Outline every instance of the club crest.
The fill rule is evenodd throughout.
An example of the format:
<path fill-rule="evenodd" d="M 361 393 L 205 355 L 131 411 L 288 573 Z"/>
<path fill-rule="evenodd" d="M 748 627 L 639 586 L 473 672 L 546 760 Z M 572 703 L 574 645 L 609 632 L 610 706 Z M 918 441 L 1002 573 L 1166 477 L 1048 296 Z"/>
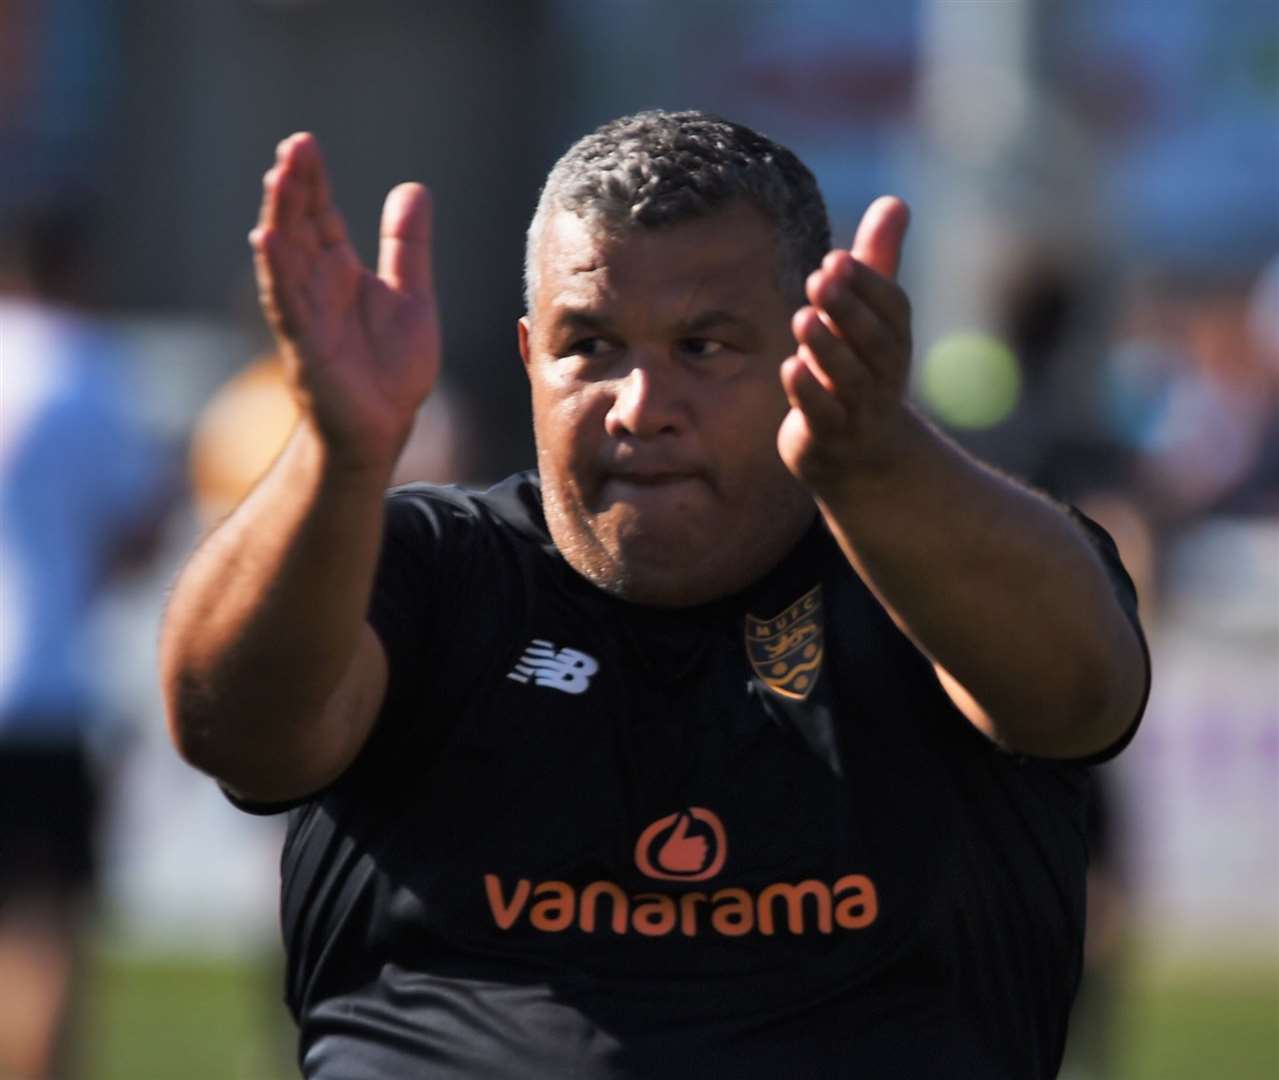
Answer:
<path fill-rule="evenodd" d="M 745 646 L 752 668 L 763 683 L 775 693 L 788 698 L 801 700 L 807 698 L 819 678 L 824 649 L 821 588 L 820 583 L 773 618 L 763 620 L 747 613 L 745 621 Z"/>

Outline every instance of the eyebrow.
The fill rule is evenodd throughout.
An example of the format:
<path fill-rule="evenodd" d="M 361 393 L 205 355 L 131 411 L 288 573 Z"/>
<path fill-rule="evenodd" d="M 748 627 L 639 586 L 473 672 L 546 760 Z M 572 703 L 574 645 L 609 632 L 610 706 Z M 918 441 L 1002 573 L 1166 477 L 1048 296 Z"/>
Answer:
<path fill-rule="evenodd" d="M 610 322 L 604 318 L 582 309 L 564 309 L 555 316 L 552 325 L 556 331 L 571 330 L 605 331 L 611 326 Z"/>
<path fill-rule="evenodd" d="M 696 336 L 714 329 L 724 327 L 743 332 L 754 332 L 755 326 L 750 320 L 726 310 L 712 309 L 698 314 L 677 324 L 675 328 L 681 336 Z M 564 309 L 555 318 L 553 324 L 557 331 L 570 330 L 583 330 L 595 332 L 606 332 L 612 325 L 609 319 L 583 309 Z"/>
<path fill-rule="evenodd" d="M 724 327 L 743 332 L 753 332 L 755 328 L 754 324 L 746 318 L 721 309 L 713 309 L 701 313 L 680 324 L 680 330 L 688 336 L 695 336 L 713 329 Z"/>

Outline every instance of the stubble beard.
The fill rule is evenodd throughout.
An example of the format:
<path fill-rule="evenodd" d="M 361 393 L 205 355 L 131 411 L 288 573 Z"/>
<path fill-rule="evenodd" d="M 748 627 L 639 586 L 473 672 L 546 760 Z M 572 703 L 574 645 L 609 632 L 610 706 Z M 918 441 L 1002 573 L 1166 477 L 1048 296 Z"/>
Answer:
<path fill-rule="evenodd" d="M 624 556 L 616 540 L 611 544 L 598 532 L 587 509 L 578 500 L 569 505 L 558 485 L 546 483 L 543 479 L 543 503 L 547 526 L 556 547 L 572 569 L 602 591 L 621 599 L 637 603 L 679 607 L 679 601 L 664 600 L 665 590 L 653 587 L 647 580 L 653 575 L 647 575 Z"/>
<path fill-rule="evenodd" d="M 755 560 L 740 559 L 737 547 L 746 538 L 722 536 L 717 544 L 704 537 L 625 536 L 626 524 L 617 530 L 615 522 L 604 522 L 578 499 L 567 497 L 557 484 L 548 484 L 543 476 L 543 507 L 552 540 L 571 568 L 601 591 L 634 604 L 672 608 L 689 607 L 730 595 L 752 584 L 780 562 L 808 528 L 817 509 L 806 496 L 787 511 L 779 507 L 780 515 L 794 518 L 793 528 L 767 537 L 758 537 L 745 550 L 763 556 Z M 721 575 L 724 565 L 747 563 L 739 574 Z M 691 553 L 694 557 L 681 564 L 679 557 Z M 704 550 L 711 543 L 715 551 Z"/>

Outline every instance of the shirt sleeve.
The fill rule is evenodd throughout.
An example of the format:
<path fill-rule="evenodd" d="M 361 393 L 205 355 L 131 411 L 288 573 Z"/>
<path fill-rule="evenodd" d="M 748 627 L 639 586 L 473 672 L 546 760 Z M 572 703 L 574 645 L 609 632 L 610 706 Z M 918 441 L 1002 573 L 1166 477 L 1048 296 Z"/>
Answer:
<path fill-rule="evenodd" d="M 466 534 L 474 532 L 474 518 L 465 505 L 434 496 L 419 485 L 391 492 L 386 501 L 384 535 L 368 611 L 368 620 L 385 650 L 388 666 L 388 685 L 379 725 L 402 722 L 415 710 L 430 709 L 432 674 L 439 669 L 450 644 L 448 629 L 467 589 L 475 543 L 467 543 Z"/>
<path fill-rule="evenodd" d="M 245 801 L 222 789 L 230 803 L 250 814 L 277 814 L 311 802 L 378 757 L 404 750 L 407 744 L 426 744 L 440 737 L 449 712 L 442 690 L 452 642 L 451 627 L 469 589 L 478 545 L 477 513 L 464 494 L 457 490 L 411 485 L 390 491 L 384 504 L 384 532 L 367 617 L 387 656 L 388 680 L 382 707 L 368 742 L 347 771 L 322 790 L 288 802 L 260 803 Z"/>
<path fill-rule="evenodd" d="M 1101 526 L 1074 507 L 1067 507 L 1070 515 L 1083 530 L 1100 558 L 1108 576 L 1116 599 L 1135 631 L 1141 648 L 1144 671 L 1144 686 L 1139 705 L 1132 720 L 1121 736 L 1111 745 L 1096 753 L 1074 760 L 1080 764 L 1092 765 L 1102 763 L 1115 757 L 1131 742 L 1138 728 L 1150 695 L 1152 674 L 1151 656 L 1147 639 L 1139 617 L 1137 592 L 1133 582 L 1123 565 L 1115 542 Z"/>

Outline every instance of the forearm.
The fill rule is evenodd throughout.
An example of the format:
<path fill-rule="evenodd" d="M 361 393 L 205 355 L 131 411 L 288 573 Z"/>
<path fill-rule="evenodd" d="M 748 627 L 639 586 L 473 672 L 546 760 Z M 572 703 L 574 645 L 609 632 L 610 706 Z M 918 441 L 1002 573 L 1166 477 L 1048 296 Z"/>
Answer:
<path fill-rule="evenodd" d="M 904 203 L 890 197 L 876 200 L 862 219 L 851 252 L 831 252 L 805 283 L 807 304 L 791 320 L 798 352 L 783 362 L 780 374 L 791 408 L 778 433 L 782 458 L 814 495 L 849 560 L 906 634 L 934 661 L 948 693 L 969 720 L 1010 749 L 1049 756 L 1083 756 L 1112 745 L 1134 720 L 1146 682 L 1140 638 L 1114 595 L 1105 566 L 1082 530 L 1060 507 L 981 465 L 937 433 L 904 402 L 911 356 L 910 304 L 895 278 L 908 216 Z"/>
<path fill-rule="evenodd" d="M 302 423 L 263 482 L 194 554 L 177 582 L 165 616 L 161 642 L 161 670 L 172 735 L 190 762 L 226 780 L 298 753 L 334 695 L 357 653 L 381 538 L 385 470 L 343 467 L 335 463 L 311 428 Z"/>
<path fill-rule="evenodd" d="M 1083 755 L 1111 743 L 1135 716 L 1144 683 L 1143 660 L 1137 636 L 1115 598 L 1102 561 L 1079 526 L 1059 506 L 975 461 L 907 409 L 902 420 L 900 446 L 884 466 L 856 475 L 819 500 L 825 517 L 849 559 L 904 631 L 975 701 L 993 736 L 1013 749 L 1053 756 Z"/>

